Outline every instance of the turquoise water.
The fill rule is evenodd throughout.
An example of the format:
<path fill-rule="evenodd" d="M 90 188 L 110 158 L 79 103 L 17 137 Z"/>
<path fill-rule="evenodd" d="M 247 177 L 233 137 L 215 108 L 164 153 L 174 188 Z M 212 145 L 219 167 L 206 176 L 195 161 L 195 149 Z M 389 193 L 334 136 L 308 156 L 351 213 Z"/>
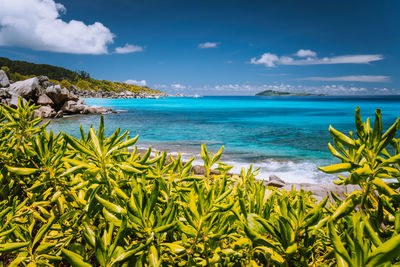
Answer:
<path fill-rule="evenodd" d="M 199 156 L 201 143 L 205 143 L 211 151 L 217 151 L 221 145 L 225 146 L 223 161 L 237 165 L 235 171 L 252 163 L 261 168 L 259 178 L 267 179 L 270 174 L 275 174 L 287 181 L 296 182 L 322 182 L 334 179 L 335 176 L 323 174 L 317 170 L 317 166 L 336 162 L 327 149 L 327 144 L 331 139 L 328 130 L 330 123 L 337 129 L 343 131 L 354 130 L 354 109 L 360 106 L 363 117 L 373 117 L 376 108 L 382 108 L 384 126 L 388 127 L 400 114 L 400 97 L 396 96 L 382 97 L 259 97 L 225 97 L 146 99 L 85 99 L 87 104 L 109 107 L 122 112 L 115 114 L 108 114 L 104 116 L 107 133 L 111 134 L 117 127 L 131 131 L 132 135 L 140 134 L 138 146 L 144 148 L 151 144 L 153 148 L 172 152 L 181 151 L 185 157 Z M 87 129 L 91 123 L 97 127 L 100 117 L 96 115 L 80 115 L 53 120 L 49 128 L 57 131 L 61 130 L 75 136 L 79 136 L 79 123 Z"/>

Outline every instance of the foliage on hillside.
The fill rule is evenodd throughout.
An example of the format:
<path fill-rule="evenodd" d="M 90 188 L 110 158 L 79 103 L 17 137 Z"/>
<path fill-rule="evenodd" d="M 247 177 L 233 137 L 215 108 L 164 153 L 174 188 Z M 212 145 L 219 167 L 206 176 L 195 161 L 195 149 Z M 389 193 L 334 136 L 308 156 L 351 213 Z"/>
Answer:
<path fill-rule="evenodd" d="M 91 78 L 87 72 L 81 71 L 74 72 L 63 68 L 45 64 L 36 64 L 23 61 L 14 61 L 0 57 L 0 66 L 7 74 L 10 80 L 14 81 L 19 81 L 42 75 L 47 76 L 51 82 L 58 84 L 68 89 L 73 85 L 82 90 L 100 91 L 98 90 L 107 91 L 115 91 L 113 92 L 130 91 L 136 93 L 144 92 L 145 93 L 159 95 L 163 95 L 163 92 L 145 87 L 123 83 L 103 80 L 98 80 Z"/>
<path fill-rule="evenodd" d="M 0 67 L 4 66 L 8 67 L 11 73 L 18 73 L 22 75 L 29 76 L 31 75 L 38 76 L 42 75 L 47 76 L 51 79 L 60 81 L 63 80 L 74 81 L 79 77 L 78 73 L 64 68 L 50 65 L 46 64 L 37 64 L 24 61 L 15 61 L 4 57 L 0 57 Z"/>
<path fill-rule="evenodd" d="M 207 172 L 203 177 L 191 174 L 191 160 L 184 164 L 181 158 L 168 158 L 165 152 L 152 154 L 151 148 L 143 154 L 127 149 L 135 144 L 137 137 L 131 139 L 126 131 L 121 134 L 119 129 L 108 138 L 105 134 L 103 118 L 97 131 L 91 127 L 87 134 L 81 129 L 81 139 L 74 138 L 65 133 L 47 132 L 40 119 L 32 117 L 35 107 L 20 102 L 18 109 L 0 106 L 0 261 L 15 266 L 39 265 L 108 266 L 312 266 L 388 266 L 399 262 L 400 242 L 399 191 L 381 183 L 377 178 L 384 174 L 399 178 L 399 140 L 393 138 L 400 123 L 398 121 L 383 135 L 379 115 L 374 130 L 357 118 L 357 133 L 360 138 L 356 140 L 331 129 L 337 151 L 330 145 L 331 152 L 342 160 L 343 164 L 323 168 L 325 172 L 350 171 L 352 178 L 344 178 L 342 182 L 359 184 L 363 190 L 352 193 L 343 201 L 333 195 L 333 201 L 325 199 L 317 205 L 309 193 L 292 191 L 288 192 L 266 187 L 255 179 L 258 170 L 244 170 L 238 175 L 228 175 L 231 167 L 219 162 L 223 148 L 213 156 L 203 144 L 200 154 Z M 396 147 L 396 155 L 391 157 L 385 149 L 390 142 Z M 216 165 L 220 174 L 212 174 Z"/>

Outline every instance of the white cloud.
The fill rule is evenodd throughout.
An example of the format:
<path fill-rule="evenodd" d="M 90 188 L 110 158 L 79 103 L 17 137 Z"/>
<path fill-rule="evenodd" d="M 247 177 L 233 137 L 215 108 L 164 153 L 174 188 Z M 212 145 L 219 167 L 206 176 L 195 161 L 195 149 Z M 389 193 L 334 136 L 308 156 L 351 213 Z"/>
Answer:
<path fill-rule="evenodd" d="M 307 49 L 306 50 L 304 49 L 300 49 L 300 51 L 299 49 L 295 55 L 299 57 L 314 57 L 318 54 L 317 53 L 311 50 Z"/>
<path fill-rule="evenodd" d="M 219 42 L 206 42 L 204 43 L 200 43 L 198 46 L 198 47 L 203 49 L 206 48 L 217 48 L 219 44 Z"/>
<path fill-rule="evenodd" d="M 335 64 L 367 64 L 374 61 L 378 61 L 383 59 L 383 56 L 378 54 L 354 55 L 349 55 L 330 57 L 319 58 L 312 56 L 305 56 L 304 55 L 305 59 L 295 59 L 291 57 L 285 56 L 279 56 L 275 54 L 269 53 L 265 53 L 259 58 L 253 57 L 250 61 L 251 64 L 260 64 L 264 65 L 268 67 L 274 67 L 277 65 L 298 65 L 296 66 L 305 65 L 312 65 Z M 302 55 L 311 54 L 310 52 L 317 54 L 310 50 L 304 50 L 300 49 L 296 54 L 298 57 L 299 51 L 304 51 L 299 54 Z"/>
<path fill-rule="evenodd" d="M 265 53 L 258 59 L 255 58 L 255 57 L 251 59 L 250 63 L 253 64 L 262 64 L 267 66 L 268 67 L 274 67 L 277 62 L 279 62 L 279 58 L 277 55 L 270 53 Z"/>
<path fill-rule="evenodd" d="M 145 80 L 135 80 L 129 79 L 124 82 L 125 83 L 133 85 L 142 86 L 147 86 L 147 81 Z"/>
<path fill-rule="evenodd" d="M 368 95 L 377 94 L 375 95 L 384 94 L 400 94 L 400 92 L 394 89 L 382 88 L 372 88 L 353 86 L 348 86 L 339 84 L 335 84 L 312 86 L 296 85 L 281 83 L 274 83 L 272 84 L 253 85 L 251 84 L 225 84 L 212 86 L 194 87 L 189 86 L 187 91 L 192 94 L 197 93 L 204 95 L 254 95 L 259 92 L 266 90 L 297 93 L 304 93 L 304 92 L 317 94 L 332 95 Z"/>
<path fill-rule="evenodd" d="M 259 92 L 266 90 L 271 90 L 284 92 L 301 93 L 307 92 L 308 93 L 332 95 L 367 95 L 400 94 L 400 91 L 395 89 L 363 87 L 343 85 L 344 84 L 330 84 L 311 86 L 297 85 L 282 83 L 263 84 L 259 85 L 244 83 L 246 84 L 229 84 L 211 85 L 197 86 L 187 85 L 187 86 L 176 83 L 171 85 L 163 84 L 158 84 L 151 87 L 157 89 L 174 94 L 178 93 L 208 95 L 254 95 Z"/>
<path fill-rule="evenodd" d="M 178 83 L 174 83 L 173 85 L 172 83 L 170 87 L 173 89 L 178 90 L 185 89 L 186 87 L 187 86 Z"/>
<path fill-rule="evenodd" d="M 114 52 L 118 54 L 124 54 L 137 52 L 141 52 L 145 49 L 143 47 L 136 45 L 126 44 L 122 47 L 116 47 Z"/>
<path fill-rule="evenodd" d="M 170 84 L 156 84 L 151 87 L 159 90 L 168 91 L 176 93 L 177 91 L 180 92 L 181 92 L 187 89 L 187 90 L 191 90 L 192 88 L 191 86 L 187 86 L 179 83 L 174 83 Z"/>
<path fill-rule="evenodd" d="M 371 75 L 351 75 L 349 76 L 329 77 L 309 77 L 300 79 L 300 80 L 319 81 L 333 81 L 352 82 L 387 82 L 391 81 L 389 76 Z"/>
<path fill-rule="evenodd" d="M 29 48 L 35 50 L 77 54 L 108 54 L 107 46 L 113 42 L 114 34 L 100 22 L 96 22 L 90 25 L 87 25 L 81 21 L 73 20 L 66 22 L 59 17 L 67 10 L 62 4 L 56 3 L 52 0 L 0 0 L 0 46 L 13 46 Z"/>

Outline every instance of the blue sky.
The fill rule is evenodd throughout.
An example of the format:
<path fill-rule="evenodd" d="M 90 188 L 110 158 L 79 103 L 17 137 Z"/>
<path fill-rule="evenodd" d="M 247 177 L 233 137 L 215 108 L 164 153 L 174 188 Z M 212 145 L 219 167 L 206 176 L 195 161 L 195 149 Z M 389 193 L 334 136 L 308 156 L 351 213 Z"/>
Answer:
<path fill-rule="evenodd" d="M 91 0 L 0 0 L 0 55 L 11 59 L 58 65 L 69 69 L 88 71 L 94 78 L 135 83 L 145 85 L 172 93 L 198 93 L 204 95 L 250 95 L 266 89 L 299 92 L 311 92 L 333 94 L 400 94 L 399 46 L 400 42 L 399 1 L 215 1 L 167 1 Z"/>

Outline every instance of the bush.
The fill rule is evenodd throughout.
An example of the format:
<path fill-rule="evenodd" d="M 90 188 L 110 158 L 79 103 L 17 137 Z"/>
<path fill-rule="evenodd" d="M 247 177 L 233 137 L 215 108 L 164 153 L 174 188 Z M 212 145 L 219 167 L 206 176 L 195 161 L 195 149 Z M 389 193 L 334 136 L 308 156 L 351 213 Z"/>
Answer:
<path fill-rule="evenodd" d="M 72 85 L 71 83 L 65 80 L 62 80 L 60 83 L 61 87 L 69 89 L 71 89 Z"/>
<path fill-rule="evenodd" d="M 381 191 L 381 198 L 377 198 L 368 190 L 358 191 L 341 200 L 333 195 L 333 201 L 324 200 L 317 205 L 309 192 L 285 191 L 267 187 L 254 179 L 258 171 L 251 168 L 236 175 L 228 174 L 232 167 L 219 162 L 223 149 L 212 155 L 203 144 L 201 154 L 206 172 L 204 176 L 194 175 L 191 171 L 192 159 L 184 163 L 179 155 L 175 158 L 159 152 L 138 153 L 136 148 L 130 151 L 139 137 L 130 138 L 128 132 L 121 133 L 119 129 L 107 138 L 104 134 L 104 123 L 102 117 L 98 130 L 90 128 L 87 134 L 81 129 L 80 140 L 65 133 L 46 132 L 46 125 L 32 115 L 36 107 L 21 102 L 17 109 L 1 106 L 0 123 L 0 260 L 6 264 L 29 265 L 118 266 L 185 266 L 189 265 L 242 266 L 300 266 L 315 265 L 366 266 L 389 265 L 398 261 L 400 241 L 397 207 L 397 190 Z M 354 146 L 353 142 L 332 130 L 337 147 Z M 398 169 L 396 156 L 385 163 Z M 360 214 L 354 208 L 365 198 Z M 387 135 L 383 134 L 378 141 L 386 140 Z M 360 165 L 361 160 L 349 163 Z M 370 133 L 366 123 L 363 129 Z M 323 171 L 333 171 L 329 167 Z M 389 217 L 394 214 L 395 220 Z"/>

